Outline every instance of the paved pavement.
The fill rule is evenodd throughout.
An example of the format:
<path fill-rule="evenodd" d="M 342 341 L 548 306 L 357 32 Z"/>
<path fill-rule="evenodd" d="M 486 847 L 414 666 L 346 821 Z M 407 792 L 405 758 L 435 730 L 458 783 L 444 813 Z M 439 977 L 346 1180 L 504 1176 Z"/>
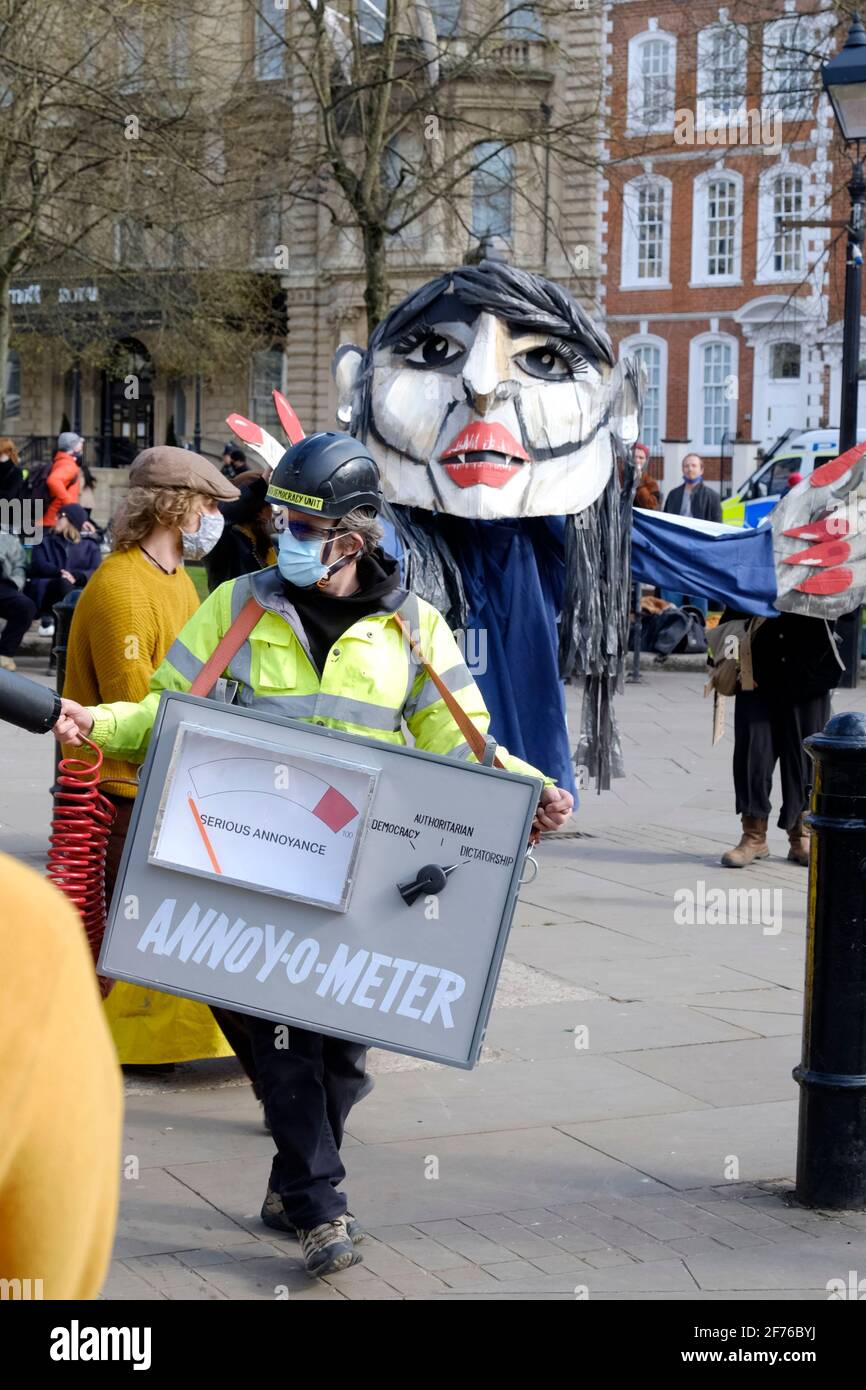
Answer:
<path fill-rule="evenodd" d="M 618 704 L 628 776 L 607 794 L 585 793 L 575 835 L 545 842 L 538 879 L 522 895 L 481 1063 L 471 1074 L 380 1052 L 371 1054 L 377 1087 L 351 1114 L 345 1152 L 352 1209 L 369 1227 L 362 1266 L 310 1284 L 293 1241 L 266 1230 L 257 1220 L 272 1151 L 253 1096 L 232 1060 L 180 1067 L 173 1079 L 128 1082 L 122 1206 L 114 1263 L 103 1296 L 112 1299 L 826 1299 L 829 1279 L 866 1278 L 866 1214 L 828 1215 L 791 1205 L 798 1093 L 790 1074 L 800 1052 L 806 871 L 786 863 L 784 833 L 771 832 L 772 859 L 739 875 L 719 868 L 719 854 L 737 837 L 730 774 L 731 737 L 711 748 L 709 708 L 699 668 L 672 670 L 645 665 L 642 685 L 627 687 Z M 0 848 L 38 863 L 45 843 L 50 743 L 0 726 Z M 713 923 L 699 907 L 713 888 L 765 889 L 762 899 L 724 899 L 732 921 Z M 834 708 L 866 709 L 866 692 L 839 692 Z"/>

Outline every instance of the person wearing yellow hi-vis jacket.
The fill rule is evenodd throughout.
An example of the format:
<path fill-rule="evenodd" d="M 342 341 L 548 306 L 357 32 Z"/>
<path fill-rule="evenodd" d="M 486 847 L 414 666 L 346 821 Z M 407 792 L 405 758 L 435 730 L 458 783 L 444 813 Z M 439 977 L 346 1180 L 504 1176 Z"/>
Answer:
<path fill-rule="evenodd" d="M 268 499 L 278 511 L 278 566 L 220 585 L 185 624 L 150 681 L 150 692 L 139 704 L 117 703 L 86 708 L 65 700 L 54 736 L 76 745 L 86 735 L 112 756 L 143 760 L 162 690 L 187 690 L 253 598 L 262 612 L 226 664 L 210 696 L 402 745 L 404 722 L 418 747 L 447 757 L 475 758 L 429 671 L 434 671 L 474 725 L 486 735 L 490 716 L 452 633 L 437 609 L 400 587 L 397 562 L 379 548 L 382 500 L 377 465 L 357 439 L 335 431 L 308 436 L 285 453 L 269 482 Z M 274 1048 L 274 1022 L 215 1008 L 215 1017 L 256 1082 L 277 1150 L 262 1211 L 266 1225 L 298 1234 L 308 1272 L 322 1276 L 359 1261 L 355 1246 L 364 1234 L 337 1188 L 346 1175 L 339 1154 L 346 1119 L 353 1104 L 368 1090 L 364 1046 L 293 1027 L 288 1048 Z M 499 747 L 496 756 L 505 767 L 544 781 L 534 824 L 537 830 L 557 828 L 570 815 L 573 798 L 538 771 Z M 405 639 L 409 629 L 421 663 Z"/>

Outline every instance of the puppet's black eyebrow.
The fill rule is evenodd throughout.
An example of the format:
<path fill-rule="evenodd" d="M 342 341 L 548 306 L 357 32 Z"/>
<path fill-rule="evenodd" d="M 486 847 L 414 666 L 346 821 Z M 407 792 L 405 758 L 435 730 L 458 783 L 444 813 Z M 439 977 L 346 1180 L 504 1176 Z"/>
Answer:
<path fill-rule="evenodd" d="M 420 324 L 434 326 L 441 323 L 454 322 L 461 322 L 468 325 L 474 323 L 481 311 L 478 307 L 467 304 L 452 293 L 439 296 L 426 306 L 400 320 L 387 334 L 382 341 L 383 345 L 389 346 L 401 340 Z"/>
<path fill-rule="evenodd" d="M 507 321 L 507 327 L 512 338 L 523 336 L 540 336 L 550 343 L 562 342 L 575 348 L 594 366 L 598 367 L 598 355 L 595 349 L 581 334 L 544 329 L 536 324 L 529 324 L 512 321 Z"/>

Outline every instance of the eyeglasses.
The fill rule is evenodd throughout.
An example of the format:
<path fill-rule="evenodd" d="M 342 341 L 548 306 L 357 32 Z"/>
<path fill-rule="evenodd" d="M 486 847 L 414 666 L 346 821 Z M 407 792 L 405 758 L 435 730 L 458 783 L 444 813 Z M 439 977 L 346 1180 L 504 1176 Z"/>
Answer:
<path fill-rule="evenodd" d="M 284 515 L 276 521 L 276 530 L 281 531 L 288 531 L 297 541 L 305 541 L 318 540 L 324 542 L 342 533 L 339 527 L 322 529 L 303 518 Z"/>

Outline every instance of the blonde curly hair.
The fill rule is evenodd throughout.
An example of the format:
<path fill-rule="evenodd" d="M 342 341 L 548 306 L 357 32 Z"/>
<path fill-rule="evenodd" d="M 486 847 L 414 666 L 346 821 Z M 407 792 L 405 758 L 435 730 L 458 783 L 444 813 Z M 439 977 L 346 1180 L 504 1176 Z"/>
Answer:
<path fill-rule="evenodd" d="M 124 552 L 141 542 L 156 525 L 180 529 L 198 503 L 211 503 L 213 498 L 192 490 L 181 488 L 158 488 L 131 487 L 112 521 L 111 551 Z"/>

